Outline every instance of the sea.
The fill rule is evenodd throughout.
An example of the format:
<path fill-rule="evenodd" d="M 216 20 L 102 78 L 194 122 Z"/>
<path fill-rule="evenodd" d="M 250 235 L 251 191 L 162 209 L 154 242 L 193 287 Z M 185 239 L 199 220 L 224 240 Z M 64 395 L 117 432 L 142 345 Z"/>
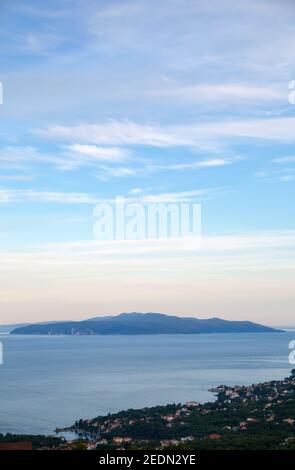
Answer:
<path fill-rule="evenodd" d="M 170 403 L 181 403 L 192 400 L 203 403 L 214 400 L 214 394 L 208 390 L 221 384 L 239 384 L 244 385 L 283 378 L 288 375 L 293 366 L 289 363 L 289 342 L 295 339 L 295 330 L 280 333 L 176 335 L 113 336 L 22 336 L 0 333 L 0 339 L 3 349 L 3 363 L 0 367 L 0 433 L 53 434 L 56 427 L 70 426 L 76 420 L 90 418 L 131 408 L 139 408 Z"/>

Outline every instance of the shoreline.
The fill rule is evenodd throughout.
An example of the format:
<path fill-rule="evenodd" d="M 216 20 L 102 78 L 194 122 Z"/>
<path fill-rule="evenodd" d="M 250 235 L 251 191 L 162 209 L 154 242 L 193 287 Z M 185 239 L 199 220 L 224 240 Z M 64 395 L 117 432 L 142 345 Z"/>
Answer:
<path fill-rule="evenodd" d="M 295 447 L 295 369 L 292 369 L 291 375 L 280 380 L 273 380 L 247 386 L 234 386 L 220 385 L 211 389 L 216 395 L 216 400 L 202 404 L 193 401 L 127 410 L 90 419 L 79 419 L 71 427 L 57 427 L 54 435 L 0 434 L 0 442 L 7 442 L 8 438 L 13 442 L 23 442 L 31 439 L 36 449 L 62 449 L 73 450 L 78 446 L 82 446 L 84 450 L 112 450 L 169 449 L 181 447 L 188 450 L 194 448 L 204 449 L 235 448 L 242 445 L 255 445 L 258 450 L 266 447 L 272 449 L 287 449 Z M 66 440 L 61 433 L 74 433 L 78 439 Z"/>
<path fill-rule="evenodd" d="M 195 399 L 202 403 L 215 400 L 213 396 L 208 390 L 222 383 L 247 385 L 272 380 L 278 380 L 287 375 L 290 367 L 287 356 L 289 340 L 293 338 L 293 334 L 281 335 L 251 335 L 252 339 L 242 335 L 219 335 L 211 339 L 210 335 L 188 338 L 170 337 L 154 339 L 134 338 L 130 344 L 129 338 L 80 338 L 81 348 L 76 349 L 76 338 L 56 339 L 43 337 L 35 341 L 28 338 L 3 337 L 3 344 L 5 352 L 5 364 L 1 367 L 4 404 L 7 412 L 12 411 L 11 400 L 14 399 L 21 417 L 3 416 L 1 429 L 2 433 L 10 432 L 20 434 L 52 434 L 55 428 L 70 427 L 78 417 L 84 418 L 118 412 L 125 409 L 152 406 Z M 31 388 L 30 381 L 34 379 L 36 395 L 26 411 L 27 417 L 22 418 L 21 390 L 11 390 L 12 394 L 8 396 L 12 384 L 11 379 L 15 376 L 16 381 L 24 380 L 25 390 Z M 124 379 L 124 370 L 133 370 L 132 382 L 140 383 L 134 392 L 126 385 L 126 394 L 119 386 L 112 392 L 111 384 Z M 48 374 L 37 375 L 38 369 L 47 358 L 49 351 L 51 368 Z M 66 406 L 61 416 L 56 408 L 54 396 Z M 29 375 L 25 375 L 22 364 L 27 365 L 27 350 L 31 357 Z M 83 386 L 84 396 L 80 392 L 78 370 L 86 382 Z M 62 395 L 51 394 L 58 380 Z M 12 376 L 9 370 L 12 364 L 16 367 L 17 374 Z M 162 351 L 164 354 L 163 360 L 153 363 Z M 139 353 L 134 361 L 130 356 L 139 348 Z M 106 359 L 100 365 L 96 364 L 98 356 Z M 81 407 L 75 406 L 78 397 L 82 399 Z M 106 384 L 101 383 L 100 373 L 106 378 Z M 68 385 L 76 385 L 78 396 L 72 389 Z M 45 400 L 47 396 L 52 398 L 48 406 Z M 63 350 L 63 355 L 57 354 L 58 349 Z M 81 367 L 87 363 L 87 371 Z M 104 396 L 104 390 L 108 390 L 108 395 Z M 174 384 L 173 389 L 169 389 L 169 385 Z M 151 348 L 155 342 L 157 347 Z M 50 388 L 45 388 L 47 382 Z M 114 352 L 110 353 L 110 346 Z M 75 362 L 72 366 L 72 357 Z"/>
<path fill-rule="evenodd" d="M 117 413 L 109 414 L 104 416 L 100 416 L 96 418 L 76 421 L 74 425 L 66 428 L 56 428 L 55 433 L 66 432 L 72 432 L 76 434 L 80 437 L 92 440 L 98 443 L 102 440 L 102 437 L 106 432 L 103 424 L 105 420 L 112 421 L 112 419 L 116 422 L 118 416 L 126 414 L 143 413 L 151 413 L 156 409 L 169 409 L 176 406 L 180 409 L 188 410 L 192 408 L 197 409 L 202 413 L 202 411 L 208 411 L 208 407 L 218 406 L 222 403 L 230 404 L 234 403 L 238 406 L 242 396 L 243 404 L 254 399 L 255 403 L 259 403 L 259 393 L 263 396 L 263 389 L 272 389 L 276 390 L 281 386 L 286 386 L 290 385 L 293 389 L 293 394 L 295 394 L 295 369 L 293 369 L 290 376 L 277 380 L 273 380 L 247 386 L 234 385 L 236 386 L 220 385 L 207 390 L 215 394 L 216 400 L 202 404 L 198 402 L 191 401 L 176 405 L 174 404 L 161 405 L 153 407 L 148 407 L 136 409 L 123 410 Z M 295 416 L 294 418 L 294 427 L 295 425 Z M 101 421 L 101 425 L 97 424 Z"/>

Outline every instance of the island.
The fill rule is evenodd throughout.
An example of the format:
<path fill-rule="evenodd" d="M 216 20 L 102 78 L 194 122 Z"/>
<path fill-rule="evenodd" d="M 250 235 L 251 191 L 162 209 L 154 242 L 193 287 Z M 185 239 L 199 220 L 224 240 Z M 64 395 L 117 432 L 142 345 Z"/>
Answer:
<path fill-rule="evenodd" d="M 144 335 L 167 334 L 191 334 L 214 333 L 265 333 L 278 332 L 278 330 L 249 321 L 231 321 L 218 318 L 201 319 L 197 318 L 173 316 L 159 313 L 143 313 L 134 312 L 130 313 L 123 313 L 116 316 L 96 317 L 81 321 L 69 321 L 38 323 L 16 328 L 12 330 L 10 334 L 33 335 Z"/>

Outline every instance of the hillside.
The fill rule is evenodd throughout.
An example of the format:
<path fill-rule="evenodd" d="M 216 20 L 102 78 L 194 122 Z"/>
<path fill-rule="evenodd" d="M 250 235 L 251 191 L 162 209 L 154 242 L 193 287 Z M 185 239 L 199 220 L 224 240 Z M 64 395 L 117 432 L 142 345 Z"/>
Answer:
<path fill-rule="evenodd" d="M 209 450 L 279 450 L 295 449 L 295 369 L 290 376 L 282 380 L 271 381 L 247 386 L 232 386 L 220 385 L 213 390 L 217 396 L 215 401 L 203 404 L 192 401 L 181 404 L 171 404 L 164 406 L 155 406 L 151 408 L 133 409 L 85 420 L 77 420 L 69 430 L 79 433 L 82 438 L 87 437 L 91 439 L 85 444 L 101 450 L 113 450 L 117 449 L 136 450 L 142 449 Z"/>

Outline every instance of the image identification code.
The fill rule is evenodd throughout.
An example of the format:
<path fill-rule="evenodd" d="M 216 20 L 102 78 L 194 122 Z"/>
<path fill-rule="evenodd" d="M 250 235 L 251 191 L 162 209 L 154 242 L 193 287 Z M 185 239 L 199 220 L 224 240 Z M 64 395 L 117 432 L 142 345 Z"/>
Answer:
<path fill-rule="evenodd" d="M 108 454 L 104 456 L 99 457 L 98 462 L 101 465 L 117 465 L 125 467 L 130 468 L 134 465 L 138 464 L 145 465 L 195 465 L 197 461 L 197 454 L 155 454 L 149 453 L 151 454 L 144 454 L 140 459 L 136 456 L 113 456 Z"/>

